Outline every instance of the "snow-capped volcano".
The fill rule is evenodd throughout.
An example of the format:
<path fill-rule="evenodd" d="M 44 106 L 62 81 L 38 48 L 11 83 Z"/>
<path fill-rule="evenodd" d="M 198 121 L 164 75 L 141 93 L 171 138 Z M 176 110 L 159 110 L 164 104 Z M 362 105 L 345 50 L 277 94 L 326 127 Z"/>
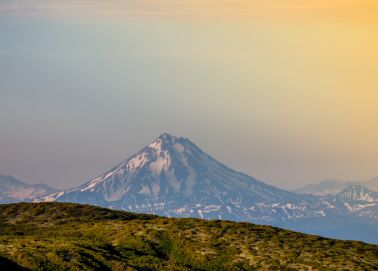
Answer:
<path fill-rule="evenodd" d="M 363 191 L 346 190 L 336 195 L 321 196 L 297 194 L 271 186 L 245 174 L 236 171 L 217 161 L 205 153 L 191 141 L 185 138 L 162 134 L 161 136 L 132 156 L 98 177 L 78 187 L 52 194 L 39 200 L 72 202 L 99 205 L 105 207 L 143 213 L 149 213 L 173 217 L 198 217 L 208 219 L 225 219 L 239 221 L 248 221 L 282 227 L 304 232 L 340 238 L 363 240 L 369 242 L 378 242 L 378 237 L 371 240 L 371 234 L 364 236 L 359 235 L 361 231 L 365 234 L 375 232 L 378 228 L 378 218 L 377 201 L 368 201 L 374 194 L 367 194 Z"/>
<path fill-rule="evenodd" d="M 77 188 L 59 192 L 44 199 L 49 200 L 70 201 L 105 205 L 135 211 L 161 213 L 179 209 L 196 208 L 200 206 L 212 206 L 217 209 L 225 208 L 229 210 L 236 206 L 242 206 L 249 207 L 257 203 L 271 204 L 289 200 L 295 194 L 268 185 L 251 177 L 233 170 L 209 156 L 188 139 L 175 137 L 168 134 L 162 134 L 160 137 L 131 157 L 125 160 L 109 171 Z"/>

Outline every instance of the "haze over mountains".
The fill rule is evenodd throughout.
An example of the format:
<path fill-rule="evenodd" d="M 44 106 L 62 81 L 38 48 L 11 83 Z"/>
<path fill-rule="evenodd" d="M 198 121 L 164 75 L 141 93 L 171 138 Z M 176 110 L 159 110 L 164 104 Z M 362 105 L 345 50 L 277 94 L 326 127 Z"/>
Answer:
<path fill-rule="evenodd" d="M 22 201 L 31 201 L 34 199 L 48 195 L 57 191 L 56 189 L 52 188 L 45 184 L 40 184 L 30 185 L 23 182 L 11 176 L 0 175 L 0 203 L 10 203 Z"/>
<path fill-rule="evenodd" d="M 354 185 L 359 185 L 364 187 L 370 190 L 378 192 L 378 177 L 377 177 L 370 180 L 361 182 L 350 182 L 338 180 L 325 180 L 317 184 L 313 184 L 307 185 L 297 189 L 293 190 L 293 192 L 301 194 L 311 194 L 321 196 L 330 195 L 334 195 L 340 192 L 349 186 Z"/>
<path fill-rule="evenodd" d="M 148 213 L 171 217 L 194 217 L 208 219 L 221 219 L 237 221 L 245 221 L 276 226 L 303 232 L 337 238 L 359 240 L 371 243 L 378 243 L 378 193 L 356 184 L 344 187 L 334 195 L 326 195 L 322 196 L 298 194 L 271 186 L 245 174 L 233 170 L 209 156 L 188 139 L 162 134 L 155 141 L 102 175 L 77 187 L 49 194 L 42 194 L 35 197 L 37 201 L 50 201 L 71 202 L 96 205 L 104 207 L 142 213 Z"/>

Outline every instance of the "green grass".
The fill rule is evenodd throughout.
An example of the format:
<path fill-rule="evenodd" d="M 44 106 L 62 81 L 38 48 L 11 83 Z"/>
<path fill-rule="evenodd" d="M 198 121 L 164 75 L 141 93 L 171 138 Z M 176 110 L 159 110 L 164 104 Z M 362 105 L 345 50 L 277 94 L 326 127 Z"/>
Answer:
<path fill-rule="evenodd" d="M 378 246 L 352 241 L 341 241 L 297 233 L 268 226 L 222 221 L 210 221 L 195 219 L 175 219 L 110 210 L 92 206 L 67 203 L 42 203 L 36 204 L 21 203 L 17 204 L 0 205 L 0 270 L 119 270 L 212 270 L 216 271 L 231 270 L 378 270 Z"/>

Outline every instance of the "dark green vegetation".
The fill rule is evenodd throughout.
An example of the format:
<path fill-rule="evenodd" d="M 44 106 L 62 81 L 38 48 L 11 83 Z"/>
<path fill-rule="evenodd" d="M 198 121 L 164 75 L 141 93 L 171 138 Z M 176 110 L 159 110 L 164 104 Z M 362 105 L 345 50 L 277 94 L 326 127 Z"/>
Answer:
<path fill-rule="evenodd" d="M 20 204 L 0 205 L 0 270 L 161 270 L 212 270 L 216 271 L 227 270 L 378 270 L 378 246 L 351 241 L 340 241 L 283 230 L 273 227 L 223 221 L 209 221 L 194 219 L 174 219 L 109 210 L 93 206 L 64 203 L 41 203 L 37 204 L 19 203 Z"/>

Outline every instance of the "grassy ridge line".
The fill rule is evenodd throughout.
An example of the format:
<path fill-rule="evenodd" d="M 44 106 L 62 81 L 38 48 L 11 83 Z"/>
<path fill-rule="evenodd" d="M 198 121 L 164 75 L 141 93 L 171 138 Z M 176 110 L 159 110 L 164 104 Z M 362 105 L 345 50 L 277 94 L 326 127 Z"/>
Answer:
<path fill-rule="evenodd" d="M 191 218 L 183 219 L 164 218 L 151 215 L 137 214 L 120 211 L 115 211 L 94 206 L 69 203 L 21 203 L 17 204 L 0 205 L 0 270 L 153 270 L 271 270 L 378 270 L 378 246 L 352 241 L 341 241 L 303 234 L 267 226 L 225 221 L 209 221 Z"/>
<path fill-rule="evenodd" d="M 11 204 L 0 204 L 0 222 L 17 223 L 23 222 L 54 223 L 54 224 L 63 222 L 74 221 L 92 221 L 115 220 L 146 219 L 151 219 L 155 217 L 154 215 L 140 214 L 108 209 L 95 206 L 71 203 L 48 202 L 40 203 L 29 203 L 21 202 L 23 203 Z"/>

